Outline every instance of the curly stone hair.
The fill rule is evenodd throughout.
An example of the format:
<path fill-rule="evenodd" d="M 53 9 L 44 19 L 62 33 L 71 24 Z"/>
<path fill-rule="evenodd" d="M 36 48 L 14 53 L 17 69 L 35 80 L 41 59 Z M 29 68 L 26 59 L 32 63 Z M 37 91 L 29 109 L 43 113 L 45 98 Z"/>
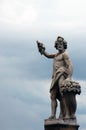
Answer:
<path fill-rule="evenodd" d="M 58 36 L 56 41 L 55 42 L 55 49 L 57 45 L 59 42 L 62 42 L 64 46 L 64 49 L 67 49 L 67 43 L 64 39 L 63 37 L 59 36 Z"/>

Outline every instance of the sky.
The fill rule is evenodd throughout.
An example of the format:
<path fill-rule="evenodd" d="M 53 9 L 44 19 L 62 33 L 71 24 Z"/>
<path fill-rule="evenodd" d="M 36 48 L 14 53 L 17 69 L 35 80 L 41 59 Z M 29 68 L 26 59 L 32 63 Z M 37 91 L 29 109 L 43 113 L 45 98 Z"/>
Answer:
<path fill-rule="evenodd" d="M 54 47 L 55 39 L 56 41 L 57 36 L 62 36 L 66 40 L 68 44 L 68 48 L 67 50 L 69 54 L 71 60 L 73 64 L 73 80 L 80 82 L 82 93 L 76 96 L 77 100 L 77 110 L 76 114 L 77 118 L 77 121 L 80 126 L 80 130 L 86 130 L 86 105 L 85 101 L 86 97 L 86 67 L 86 36 L 86 9 L 85 4 L 86 6 L 86 0 L 28 0 L 0 0 L 0 129 L 3 130 L 40 130 L 44 130 L 44 119 L 49 118 L 51 110 L 50 109 L 50 97 L 49 90 L 51 82 L 53 60 L 48 59 L 38 53 L 37 45 L 36 44 L 36 39 L 44 43 L 47 52 L 51 53 L 55 53 L 57 52 Z M 57 114 L 57 118 L 59 113 L 59 107 L 58 105 Z"/>

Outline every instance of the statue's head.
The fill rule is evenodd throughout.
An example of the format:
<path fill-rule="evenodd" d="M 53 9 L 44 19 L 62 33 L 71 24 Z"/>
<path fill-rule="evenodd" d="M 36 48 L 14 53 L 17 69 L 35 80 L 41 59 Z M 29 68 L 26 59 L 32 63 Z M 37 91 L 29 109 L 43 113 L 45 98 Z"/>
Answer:
<path fill-rule="evenodd" d="M 59 46 L 63 46 L 64 49 L 67 49 L 67 43 L 64 39 L 63 37 L 59 36 L 58 36 L 55 42 L 55 47 L 57 50 Z"/>

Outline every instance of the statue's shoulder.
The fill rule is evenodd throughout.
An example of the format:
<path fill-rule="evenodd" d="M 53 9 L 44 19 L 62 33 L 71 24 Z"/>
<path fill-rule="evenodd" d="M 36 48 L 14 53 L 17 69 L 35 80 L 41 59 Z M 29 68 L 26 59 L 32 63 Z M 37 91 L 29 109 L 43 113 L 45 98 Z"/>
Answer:
<path fill-rule="evenodd" d="M 67 51 L 64 51 L 66 52 L 62 52 L 64 53 L 62 54 L 64 58 L 64 59 L 68 59 L 69 57 L 69 55 Z"/>

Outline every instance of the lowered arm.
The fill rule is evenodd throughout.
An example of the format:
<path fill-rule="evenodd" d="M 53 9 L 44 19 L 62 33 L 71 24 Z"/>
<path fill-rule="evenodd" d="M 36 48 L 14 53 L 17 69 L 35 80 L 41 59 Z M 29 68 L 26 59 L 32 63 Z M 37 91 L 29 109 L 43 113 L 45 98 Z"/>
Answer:
<path fill-rule="evenodd" d="M 68 78 L 71 78 L 72 76 L 73 70 L 73 66 L 70 59 L 69 58 L 68 54 L 66 53 L 64 53 L 63 56 L 66 68 L 68 68 L 66 70 L 68 74 Z"/>

